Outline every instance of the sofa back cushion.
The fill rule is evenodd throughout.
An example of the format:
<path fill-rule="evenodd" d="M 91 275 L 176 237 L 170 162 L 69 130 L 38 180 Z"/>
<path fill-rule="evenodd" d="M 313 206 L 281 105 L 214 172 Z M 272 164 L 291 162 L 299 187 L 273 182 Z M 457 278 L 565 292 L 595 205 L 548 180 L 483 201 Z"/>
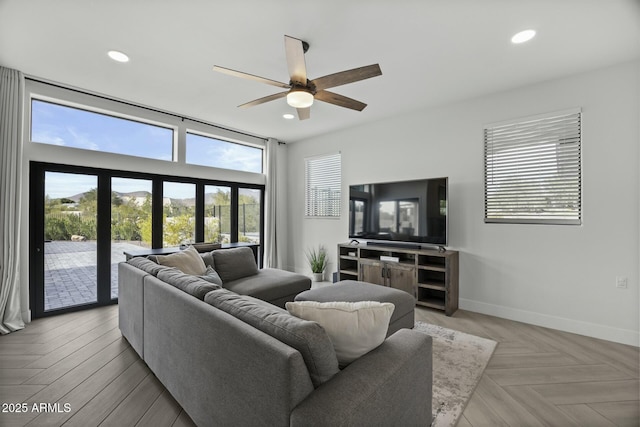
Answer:
<path fill-rule="evenodd" d="M 252 249 L 248 247 L 235 248 L 218 250 L 212 252 L 214 263 L 214 267 L 220 276 L 223 282 L 227 282 L 254 275 L 258 273 L 258 268 L 256 264 L 255 257 Z"/>
<path fill-rule="evenodd" d="M 134 257 L 125 262 L 131 265 L 140 269 L 147 273 L 157 277 L 158 273 L 163 270 L 168 270 L 173 268 L 165 266 L 160 265 L 153 261 L 144 257 Z"/>
<path fill-rule="evenodd" d="M 217 308 L 232 315 L 237 318 L 286 344 L 300 352 L 309 372 L 313 385 L 317 387 L 329 379 L 339 371 L 337 357 L 331 341 L 323 328 L 315 322 L 304 320 L 291 315 L 282 309 L 260 300 L 248 296 L 240 295 L 223 289 L 208 293 L 205 297 L 204 301 Z"/>
<path fill-rule="evenodd" d="M 172 269 L 163 270 L 158 273 L 157 278 L 177 288 L 182 290 L 199 299 L 202 301 L 207 293 L 213 290 L 220 289 L 220 286 L 214 283 L 209 282 L 199 277 L 183 273 L 181 271 L 172 268 Z"/>

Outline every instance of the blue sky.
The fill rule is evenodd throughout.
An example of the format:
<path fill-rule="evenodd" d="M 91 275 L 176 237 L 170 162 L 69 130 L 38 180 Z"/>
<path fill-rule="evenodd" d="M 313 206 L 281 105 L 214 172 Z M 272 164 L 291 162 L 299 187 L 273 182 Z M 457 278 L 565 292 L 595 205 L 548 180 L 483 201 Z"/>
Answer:
<path fill-rule="evenodd" d="M 161 127 L 91 112 L 41 101 L 32 100 L 32 141 L 55 145 L 145 157 L 161 160 L 172 160 L 173 146 L 173 129 Z"/>
<path fill-rule="evenodd" d="M 97 177 L 95 176 L 72 174 L 53 172 L 46 172 L 45 177 L 45 194 L 54 199 L 65 197 L 70 197 L 90 190 L 97 187 Z"/>
<path fill-rule="evenodd" d="M 262 172 L 262 150 L 247 146 L 189 133 L 187 133 L 186 160 L 187 163 L 229 169 L 260 173 Z"/>
<path fill-rule="evenodd" d="M 46 172 L 45 179 L 45 194 L 54 199 L 73 196 L 87 191 L 97 187 L 97 179 L 95 176 L 79 174 L 52 172 Z M 113 177 L 112 180 L 112 190 L 121 193 L 128 193 L 136 191 L 143 191 L 152 192 L 152 182 L 149 180 L 145 180 Z"/>

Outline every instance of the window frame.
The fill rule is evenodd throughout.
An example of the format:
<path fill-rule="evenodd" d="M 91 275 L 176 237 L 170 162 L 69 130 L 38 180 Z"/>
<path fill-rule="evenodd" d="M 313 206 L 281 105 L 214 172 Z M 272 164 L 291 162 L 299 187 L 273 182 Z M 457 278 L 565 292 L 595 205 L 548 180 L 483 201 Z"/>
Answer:
<path fill-rule="evenodd" d="M 492 223 L 563 225 L 581 225 L 583 220 L 582 137 L 582 112 L 580 108 L 564 110 L 485 125 L 483 129 L 484 191 L 484 223 Z M 539 217 L 532 211 L 525 213 L 526 208 L 519 212 L 508 212 L 505 207 L 501 210 L 495 193 L 499 193 L 499 184 L 491 183 L 496 175 L 507 173 L 512 185 L 518 180 L 528 179 L 544 181 L 544 172 L 537 171 L 536 167 L 549 167 L 550 162 L 544 160 L 543 144 L 554 144 L 557 169 L 564 168 L 572 173 L 564 177 L 556 172 L 554 177 L 561 178 L 561 185 L 554 185 L 551 191 L 546 192 L 531 188 L 531 181 L 517 189 L 519 193 L 510 198 L 504 196 L 500 197 L 502 202 L 508 202 L 513 206 L 522 201 L 522 194 L 532 197 L 542 194 L 548 197 L 549 201 L 524 204 L 530 209 L 536 206 L 541 210 Z M 568 203 L 560 199 L 564 190 L 576 202 L 575 212 L 566 206 L 564 212 L 551 213 L 554 201 L 560 205 Z M 514 150 L 515 154 L 511 159 L 496 167 L 495 154 L 490 157 L 489 152 L 496 151 L 496 144 L 500 150 Z M 558 157 L 558 147 L 563 143 L 563 139 L 568 143 L 574 143 L 575 147 L 569 147 L 567 156 Z M 517 146 L 523 142 L 540 145 L 533 145 L 527 159 L 523 159 L 523 154 L 515 151 L 527 149 Z M 490 137 L 496 132 L 510 132 L 510 136 Z M 565 133 L 568 138 L 560 138 L 557 133 Z M 529 167 L 528 172 L 523 172 L 521 168 Z"/>
<path fill-rule="evenodd" d="M 304 191 L 305 195 L 304 214 L 306 218 L 340 219 L 342 211 L 342 165 L 341 152 L 326 154 L 308 157 L 304 158 Z M 309 175 L 311 168 L 311 163 L 319 163 L 314 167 L 318 167 L 323 162 L 331 162 L 333 157 L 337 163 L 330 166 L 338 173 L 337 178 L 333 177 L 324 181 L 325 185 L 330 180 L 329 185 L 335 186 L 329 190 L 336 191 L 337 195 L 329 200 L 328 204 L 323 208 L 316 205 L 324 199 L 311 196 L 309 191 L 311 185 L 310 180 L 313 178 Z M 315 206 L 310 205 L 315 201 Z M 334 208 L 336 212 L 331 212 Z M 314 180 L 318 180 L 317 176 Z"/>

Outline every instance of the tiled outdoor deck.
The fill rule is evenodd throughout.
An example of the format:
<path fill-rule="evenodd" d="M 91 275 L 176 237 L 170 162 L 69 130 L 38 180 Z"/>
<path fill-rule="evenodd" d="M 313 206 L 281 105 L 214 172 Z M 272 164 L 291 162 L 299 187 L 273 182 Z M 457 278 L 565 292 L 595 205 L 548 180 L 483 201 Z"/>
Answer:
<path fill-rule="evenodd" d="M 97 301 L 96 279 L 97 275 L 96 268 L 96 241 L 81 242 L 61 241 L 53 241 L 45 243 L 45 310 L 49 310 L 64 307 L 89 303 Z M 111 249 L 111 295 L 114 299 L 118 294 L 117 281 L 118 263 L 125 260 L 124 250 L 138 250 L 145 247 L 135 243 L 125 242 L 112 242 Z"/>

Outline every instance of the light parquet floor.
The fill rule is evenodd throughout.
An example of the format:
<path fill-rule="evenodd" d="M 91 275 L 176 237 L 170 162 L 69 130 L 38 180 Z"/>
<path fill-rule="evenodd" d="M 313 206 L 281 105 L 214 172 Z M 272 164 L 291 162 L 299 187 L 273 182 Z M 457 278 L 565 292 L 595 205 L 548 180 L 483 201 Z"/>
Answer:
<path fill-rule="evenodd" d="M 629 426 L 640 427 L 640 349 L 633 347 L 461 310 L 449 319 L 438 312 L 426 310 L 416 310 L 416 319 L 494 340 L 499 344 L 458 425 L 462 427 L 499 426 L 576 426 L 580 427 Z"/>
<path fill-rule="evenodd" d="M 0 426 L 154 426 L 194 426 L 190 419 L 120 335 L 117 325 L 117 305 L 35 320 L 24 330 L 0 337 L 0 404 L 26 403 L 26 412 L 0 412 Z M 462 427 L 479 426 L 639 426 L 639 391 L 640 351 L 636 348 L 459 310 L 453 317 L 446 317 L 440 312 L 416 308 L 416 319 L 496 340 L 499 345 L 458 425 Z"/>

